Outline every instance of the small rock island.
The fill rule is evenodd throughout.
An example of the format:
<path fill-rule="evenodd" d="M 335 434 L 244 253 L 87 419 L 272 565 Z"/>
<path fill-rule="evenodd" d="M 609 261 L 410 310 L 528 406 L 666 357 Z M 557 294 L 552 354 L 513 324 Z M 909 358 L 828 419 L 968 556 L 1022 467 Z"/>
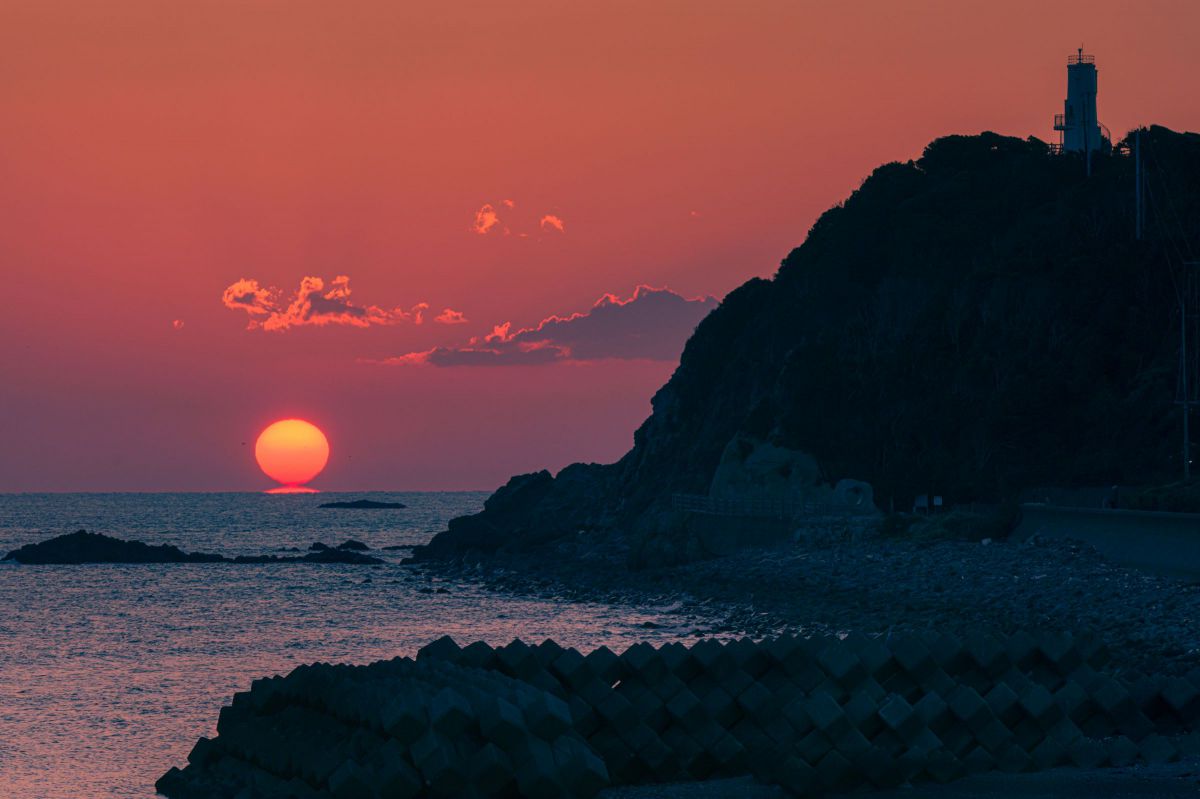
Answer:
<path fill-rule="evenodd" d="M 364 499 L 350 501 L 336 501 L 320 504 L 319 508 L 338 509 L 402 509 L 407 507 L 404 503 L 379 501 Z"/>

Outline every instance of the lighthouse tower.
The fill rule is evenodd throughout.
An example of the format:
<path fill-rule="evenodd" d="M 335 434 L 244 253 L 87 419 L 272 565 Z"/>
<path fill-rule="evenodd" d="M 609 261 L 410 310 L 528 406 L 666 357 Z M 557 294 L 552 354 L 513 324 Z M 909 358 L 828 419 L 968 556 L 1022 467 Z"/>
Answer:
<path fill-rule="evenodd" d="M 1087 153 L 1089 165 L 1091 154 L 1102 148 L 1102 132 L 1097 116 L 1097 72 L 1094 55 L 1084 54 L 1080 47 L 1076 54 L 1069 56 L 1067 68 L 1068 76 L 1067 97 L 1065 101 L 1064 114 L 1055 114 L 1054 129 L 1060 132 L 1060 149 L 1065 152 Z"/>

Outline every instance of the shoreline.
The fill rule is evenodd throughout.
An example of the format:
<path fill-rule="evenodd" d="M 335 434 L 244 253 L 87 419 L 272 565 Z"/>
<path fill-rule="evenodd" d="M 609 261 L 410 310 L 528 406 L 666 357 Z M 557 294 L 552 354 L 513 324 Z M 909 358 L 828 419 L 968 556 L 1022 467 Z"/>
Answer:
<path fill-rule="evenodd" d="M 659 608 L 693 627 L 692 637 L 862 632 L 872 634 L 929 629 L 956 632 L 983 626 L 1002 632 L 1025 629 L 1097 634 L 1110 650 L 1116 667 L 1160 674 L 1184 674 L 1200 666 L 1200 583 L 1176 581 L 1111 564 L 1089 545 L 1071 541 L 1035 539 L 1024 543 L 915 542 L 884 538 L 850 544 L 802 548 L 796 545 L 742 550 L 723 557 L 677 566 L 632 571 L 625 566 L 621 547 L 610 542 L 569 544 L 531 553 L 501 555 L 477 561 L 420 561 L 414 567 L 440 577 L 468 581 L 511 595 Z"/>

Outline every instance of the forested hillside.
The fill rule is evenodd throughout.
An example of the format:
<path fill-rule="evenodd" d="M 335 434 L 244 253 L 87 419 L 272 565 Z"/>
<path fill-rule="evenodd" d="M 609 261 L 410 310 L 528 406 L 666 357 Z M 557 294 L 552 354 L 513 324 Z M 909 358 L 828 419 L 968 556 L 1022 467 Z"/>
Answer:
<path fill-rule="evenodd" d="M 1200 136 L 1154 127 L 1142 134 L 1147 193 L 1147 230 L 1141 242 L 1134 237 L 1134 159 L 1121 151 L 1098 159 L 1089 178 L 1079 157 L 1051 155 L 1045 143 L 990 134 L 945 137 L 929 144 L 920 160 L 882 165 L 842 204 L 825 212 L 771 280 L 753 279 L 731 293 L 696 329 L 673 376 L 653 399 L 653 413 L 637 432 L 633 449 L 616 465 L 572 465 L 553 479 L 547 472 L 514 478 L 478 516 L 458 520 L 426 550 L 427 555 L 528 546 L 585 530 L 636 530 L 640 518 L 663 508 L 673 492 L 706 492 L 724 447 L 737 435 L 809 452 L 829 482 L 848 476 L 871 482 L 880 508 L 905 505 L 918 493 L 937 492 L 952 502 L 1003 501 L 1027 487 L 1143 483 L 1170 478 L 1180 472 L 1180 410 L 1175 403 L 1179 344 L 1179 291 L 1183 261 L 1200 258 Z"/>

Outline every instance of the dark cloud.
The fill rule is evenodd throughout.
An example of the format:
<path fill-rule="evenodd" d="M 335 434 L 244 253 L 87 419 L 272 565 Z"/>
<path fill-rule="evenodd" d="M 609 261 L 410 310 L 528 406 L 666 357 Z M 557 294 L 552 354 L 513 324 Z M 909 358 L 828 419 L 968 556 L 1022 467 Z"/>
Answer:
<path fill-rule="evenodd" d="M 436 347 L 426 351 L 410 353 L 405 355 L 387 359 L 385 363 L 396 365 L 423 365 L 443 367 L 466 366 L 496 366 L 539 365 L 567 359 L 563 350 L 555 347 L 544 347 L 529 349 L 466 346 L 460 348 Z"/>
<path fill-rule="evenodd" d="M 639 286 L 630 297 L 623 299 L 611 294 L 605 295 L 587 311 L 566 316 L 550 316 L 535 327 L 513 330 L 510 323 L 496 326 L 491 333 L 481 339 L 476 338 L 459 347 L 440 347 L 390 358 L 384 362 L 397 365 L 481 366 L 533 365 L 564 361 L 590 361 L 608 359 L 676 360 L 686 341 L 702 317 L 718 303 L 713 297 L 688 299 L 668 289 Z"/>

